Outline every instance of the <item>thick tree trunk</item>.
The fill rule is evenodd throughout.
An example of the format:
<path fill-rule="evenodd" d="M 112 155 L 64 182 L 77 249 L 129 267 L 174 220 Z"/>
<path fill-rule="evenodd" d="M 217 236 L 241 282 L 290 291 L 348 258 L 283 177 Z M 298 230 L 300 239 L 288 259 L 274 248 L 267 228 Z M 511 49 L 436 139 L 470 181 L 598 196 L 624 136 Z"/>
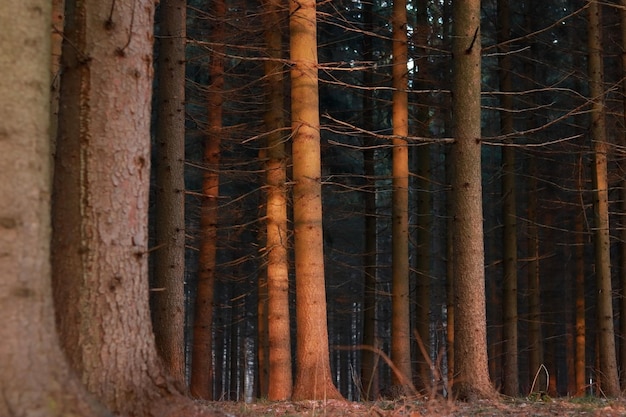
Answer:
<path fill-rule="evenodd" d="M 292 149 L 293 171 L 293 207 L 294 212 L 296 292 L 297 348 L 297 368 L 293 396 L 293 400 L 343 398 L 331 380 L 324 267 L 322 215 L 320 136 L 318 80 L 316 5 L 315 0 L 290 1 L 290 26 L 292 127 L 293 141 Z"/>
<path fill-rule="evenodd" d="M 281 40 L 283 31 L 281 26 L 282 14 L 282 0 L 266 0 L 264 4 L 266 12 L 266 21 L 265 36 L 270 60 L 266 61 L 265 72 L 267 79 L 267 92 L 268 110 L 265 116 L 265 124 L 268 132 L 267 141 L 266 178 L 267 186 L 266 219 L 267 286 L 268 302 L 269 372 L 268 399 L 273 400 L 286 400 L 291 397 L 293 385 L 292 374 L 289 300 L 289 267 L 288 250 L 289 238 L 287 212 L 286 168 L 287 162 L 285 148 L 284 93 L 284 66 L 282 62 L 282 44 Z"/>
<path fill-rule="evenodd" d="M 621 205 L 620 210 L 621 214 L 620 253 L 620 284 L 621 288 L 620 309 L 620 353 L 621 381 L 622 387 L 626 388 L 626 178 L 624 178 L 620 184 L 621 190 Z M 620 18 L 621 38 L 622 51 L 626 51 L 626 0 L 621 0 Z M 624 121 L 626 122 L 626 53 L 622 53 L 622 76 L 623 114 Z M 622 146 L 626 146 L 626 136 L 623 132 L 620 142 Z M 624 169 L 624 164 L 621 168 Z"/>
<path fill-rule="evenodd" d="M 608 139 L 606 135 L 606 128 L 604 108 L 603 63 L 603 56 L 601 34 L 601 7 L 597 0 L 589 0 L 588 41 L 588 64 L 590 99 L 592 103 L 591 114 L 591 136 L 594 156 L 593 171 L 594 187 L 595 265 L 597 288 L 597 309 L 599 348 L 599 373 L 604 394 L 610 397 L 616 397 L 620 395 L 619 379 L 617 369 L 612 303 L 612 287 L 611 280 L 608 191 L 607 165 Z"/>
<path fill-rule="evenodd" d="M 485 301 L 484 262 L 481 171 L 481 110 L 480 106 L 481 70 L 480 1 L 475 0 L 453 2 L 454 29 L 453 46 L 454 73 L 453 96 L 453 112 L 455 131 L 455 142 L 453 146 L 455 169 L 453 185 L 455 207 L 454 214 L 454 255 L 456 312 L 455 317 L 455 389 L 459 398 L 473 398 L 493 397 L 495 393 L 490 381 L 488 372 Z"/>
<path fill-rule="evenodd" d="M 185 379 L 184 325 L 185 321 L 184 269 L 185 265 L 184 169 L 185 149 L 185 61 L 186 29 L 186 0 L 161 0 L 159 8 L 160 27 L 156 127 L 157 157 L 156 181 L 157 185 L 155 226 L 156 230 L 156 249 L 152 254 L 154 261 L 154 287 L 151 292 L 153 320 L 156 344 L 167 369 L 172 376 L 183 384 Z"/>
<path fill-rule="evenodd" d="M 505 395 L 515 397 L 519 394 L 518 342 L 517 281 L 517 243 L 515 169 L 515 151 L 513 147 L 505 146 L 502 150 L 503 167 L 502 188 L 503 207 L 502 212 L 504 228 L 503 233 L 503 269 L 504 274 L 503 297 L 504 374 L 504 382 L 503 391 Z M 505 93 L 512 92 L 512 67 L 508 44 L 500 49 L 499 64 L 500 91 L 504 93 L 500 98 L 501 108 L 500 115 L 501 135 L 509 135 L 514 132 L 513 119 L 513 103 L 512 96 Z M 508 0 L 498 0 L 498 20 L 499 24 L 498 41 L 505 42 L 509 40 L 510 34 L 510 9 Z"/>
<path fill-rule="evenodd" d="M 393 135 L 392 162 L 392 312 L 391 335 L 391 359 L 396 368 L 392 374 L 392 384 L 405 388 L 412 387 L 410 306 L 408 239 L 408 194 L 409 182 L 407 137 L 408 133 L 408 85 L 407 62 L 408 58 L 406 0 L 395 0 L 393 4 L 392 21 L 393 40 L 392 51 L 393 55 L 392 78 L 393 95 L 392 114 Z"/>
<path fill-rule="evenodd" d="M 0 3 L 0 27 L 4 28 L 0 34 L 0 112 L 3 116 L 0 146 L 0 196 L 0 275 L 0 339 L 0 361 L 2 368 L 0 375 L 0 416 L 103 416 L 109 414 L 91 398 L 71 371 L 60 348 L 55 328 L 50 277 L 49 243 L 50 239 L 50 159 L 49 155 L 50 87 L 50 2 L 33 0 Z"/>
<path fill-rule="evenodd" d="M 67 9 L 63 54 L 64 70 L 61 94 L 61 107 L 54 182 L 53 209 L 53 282 L 59 332 L 68 358 L 89 391 L 95 394 L 116 414 L 142 415 L 167 415 L 176 411 L 194 412 L 195 406 L 179 393 L 184 387 L 176 387 L 164 370 L 158 356 L 152 331 L 149 306 L 147 259 L 147 225 L 150 149 L 150 121 L 153 9 L 153 1 L 116 1 L 113 6 L 94 0 L 72 2 Z"/>

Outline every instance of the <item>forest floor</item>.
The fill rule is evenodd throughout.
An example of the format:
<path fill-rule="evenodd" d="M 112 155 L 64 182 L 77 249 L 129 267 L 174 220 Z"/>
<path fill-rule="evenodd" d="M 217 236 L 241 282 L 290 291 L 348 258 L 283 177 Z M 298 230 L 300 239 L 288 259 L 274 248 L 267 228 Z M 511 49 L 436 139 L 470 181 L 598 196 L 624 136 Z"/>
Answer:
<path fill-rule="evenodd" d="M 456 402 L 443 399 L 429 400 L 409 400 L 383 401 L 363 403 L 331 400 L 332 401 L 266 402 L 262 401 L 248 404 L 239 402 L 218 402 L 212 404 L 230 416 L 244 417 L 253 416 L 271 417 L 275 416 L 288 417 L 302 416 L 307 417 L 348 417 L 363 416 L 386 417 L 430 417 L 439 416 L 464 417 L 511 416 L 515 417 L 530 416 L 542 417 L 547 416 L 586 416 L 609 417 L 626 416 L 626 400 L 609 400 L 592 397 L 584 398 L 564 398 L 555 399 L 545 398 L 538 400 L 527 398 L 504 399 L 497 401 Z"/>

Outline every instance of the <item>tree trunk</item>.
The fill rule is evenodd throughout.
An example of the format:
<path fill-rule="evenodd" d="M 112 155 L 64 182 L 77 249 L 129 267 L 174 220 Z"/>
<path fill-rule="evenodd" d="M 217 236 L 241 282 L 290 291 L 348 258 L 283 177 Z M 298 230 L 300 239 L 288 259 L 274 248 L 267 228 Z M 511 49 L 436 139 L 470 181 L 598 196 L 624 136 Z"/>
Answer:
<path fill-rule="evenodd" d="M 621 288 L 620 309 L 620 351 L 621 383 L 626 389 L 626 177 L 621 182 L 621 204 L 620 211 L 621 215 L 620 250 L 620 284 Z M 626 0 L 621 0 L 620 19 L 621 37 L 622 51 L 626 51 Z M 626 53 L 622 53 L 622 77 L 623 113 L 624 122 L 626 120 Z M 626 136 L 623 132 L 622 136 L 619 140 L 622 146 L 626 146 Z M 621 168 L 624 169 L 624 164 Z"/>
<path fill-rule="evenodd" d="M 293 396 L 293 400 L 343 398 L 331 380 L 324 268 L 322 214 L 320 136 L 318 80 L 316 5 L 315 0 L 290 1 L 290 20 L 291 81 L 293 188 L 295 272 L 296 272 L 297 368 Z"/>
<path fill-rule="evenodd" d="M 153 8 L 152 1 L 116 1 L 113 6 L 94 0 L 69 3 L 63 52 L 64 71 L 62 83 L 53 201 L 53 284 L 57 313 L 57 324 L 67 356 L 88 390 L 97 395 L 115 414 L 142 415 L 165 415 L 183 409 L 193 413 L 196 406 L 179 394 L 183 387 L 177 387 L 163 369 L 157 353 L 150 319 L 147 260 L 147 225 L 150 149 L 150 120 Z"/>
<path fill-rule="evenodd" d="M 4 28 L 0 37 L 0 71 L 3 75 L 0 79 L 0 112 L 3 116 L 0 146 L 0 196 L 0 272 L 0 318 L 3 324 L 0 328 L 0 362 L 2 366 L 0 377 L 0 416 L 103 416 L 109 414 L 91 398 L 69 368 L 61 350 L 55 329 L 50 276 L 49 246 L 50 238 L 50 178 L 49 135 L 50 111 L 50 1 L 0 2 L 0 27 Z"/>
<path fill-rule="evenodd" d="M 577 216 L 575 226 L 576 237 L 575 238 L 575 299 L 575 330 L 576 334 L 575 341 L 575 374 L 576 388 L 575 395 L 581 397 L 586 394 L 586 306 L 585 295 L 586 291 L 585 286 L 586 266 L 585 251 L 585 224 L 584 201 L 581 201 L 581 208 L 583 211 Z M 579 163 L 577 183 L 578 189 L 582 196 L 584 190 L 583 187 L 584 170 L 581 155 Z"/>
<path fill-rule="evenodd" d="M 455 142 L 453 146 L 455 169 L 453 181 L 454 201 L 454 241 L 455 299 L 456 303 L 455 320 L 455 389 L 459 398 L 473 399 L 487 397 L 494 397 L 495 393 L 489 378 L 488 369 L 486 328 L 483 222 L 482 211 L 481 160 L 481 111 L 480 107 L 481 73 L 480 0 L 453 2 L 454 29 L 453 46 L 454 67 L 453 98 L 453 113 L 455 129 Z"/>
<path fill-rule="evenodd" d="M 364 192 L 365 208 L 365 221 L 364 236 L 365 242 L 364 269 L 363 323 L 362 344 L 373 349 L 362 350 L 361 357 L 361 387 L 363 400 L 374 400 L 379 390 L 378 382 L 378 356 L 375 351 L 377 347 L 376 332 L 377 244 L 376 193 L 375 150 L 369 146 L 374 140 L 366 136 L 362 141 L 365 148 L 363 152 L 364 174 L 371 184 Z M 364 34 L 362 55 L 365 62 L 374 62 L 373 40 L 370 34 L 373 30 L 373 6 L 371 2 L 365 2 L 363 6 Z M 363 126 L 368 131 L 374 131 L 374 94 L 372 88 L 367 88 L 363 93 Z M 367 87 L 374 87 L 373 69 L 365 69 L 363 77 L 363 84 Z"/>
<path fill-rule="evenodd" d="M 432 216 L 433 210 L 431 184 L 431 169 L 430 165 L 431 147 L 428 143 L 415 147 L 416 183 L 417 232 L 416 255 L 416 300 L 415 327 L 420 340 L 416 354 L 416 389 L 429 391 L 433 388 L 432 383 L 430 350 L 430 321 L 431 275 L 430 267 L 431 263 Z M 428 20 L 428 1 L 423 1 L 418 2 L 416 34 L 415 43 L 420 46 L 417 62 L 417 84 L 419 90 L 426 90 L 430 89 L 429 80 L 429 42 L 430 24 Z M 423 137 L 429 137 L 431 116 L 428 96 L 424 94 L 417 111 L 417 135 Z"/>
<path fill-rule="evenodd" d="M 610 397 L 616 397 L 620 395 L 619 379 L 617 369 L 613 322 L 610 250 L 607 164 L 608 142 L 606 131 L 604 107 L 603 64 L 603 56 L 601 36 L 601 7 L 597 0 L 589 0 L 588 41 L 588 64 L 590 99 L 592 103 L 591 114 L 591 136 L 594 156 L 593 171 L 594 184 L 595 264 L 598 304 L 597 308 L 599 348 L 599 373 L 604 394 Z"/>
<path fill-rule="evenodd" d="M 289 240 L 287 210 L 286 170 L 287 160 L 285 149 L 284 93 L 284 66 L 281 61 L 282 51 L 281 0 L 266 0 L 264 4 L 266 15 L 265 37 L 270 60 L 266 61 L 265 70 L 267 81 L 267 90 L 268 110 L 265 116 L 265 125 L 268 132 L 267 141 L 266 179 L 267 185 L 266 218 L 267 287 L 268 301 L 269 371 L 268 398 L 273 401 L 286 400 L 291 397 L 293 385 L 292 374 L 289 300 L 289 270 L 288 247 Z"/>
<path fill-rule="evenodd" d="M 217 250 L 218 203 L 219 191 L 219 172 L 221 139 L 223 132 L 222 111 L 224 80 L 224 61 L 225 47 L 223 42 L 226 7 L 224 0 L 218 0 L 211 3 L 213 21 L 210 33 L 210 40 L 213 44 L 209 67 L 209 72 L 211 84 L 207 87 L 207 107 L 208 111 L 207 132 L 204 147 L 204 168 L 202 189 L 203 197 L 200 218 L 200 245 L 193 336 L 191 383 L 191 395 L 208 400 L 213 399 L 213 385 L 212 344 L 215 277 Z"/>
<path fill-rule="evenodd" d="M 410 307 L 408 240 L 408 194 L 409 182 L 407 137 L 408 133 L 408 83 L 407 62 L 408 58 L 406 0 L 393 0 L 392 22 L 393 40 L 392 49 L 393 58 L 392 73 L 392 123 L 393 127 L 392 152 L 392 312 L 391 335 L 391 359 L 396 368 L 392 374 L 392 383 L 405 389 L 412 386 Z"/>
<path fill-rule="evenodd" d="M 151 295 L 153 305 L 152 316 L 157 347 L 167 369 L 171 376 L 184 384 L 185 379 L 185 363 L 184 340 L 185 312 L 184 277 L 185 261 L 184 168 L 185 150 L 185 56 L 186 34 L 186 0 L 162 0 L 159 7 L 160 28 L 159 49 L 156 130 L 156 182 L 157 186 L 155 223 L 156 249 L 152 254 L 154 261 L 154 286 Z"/>
<path fill-rule="evenodd" d="M 515 151 L 513 147 L 506 146 L 502 148 L 503 172 L 502 176 L 503 218 L 503 268 L 504 272 L 503 299 L 504 367 L 503 371 L 504 381 L 503 391 L 505 395 L 516 397 L 519 393 L 518 345 L 517 278 L 517 245 L 515 167 Z M 508 44 L 500 47 L 499 66 L 500 90 L 503 94 L 500 99 L 501 106 L 500 117 L 501 135 L 510 135 L 514 132 L 513 115 L 513 103 L 512 96 L 507 93 L 512 91 L 512 67 Z M 498 0 L 498 20 L 499 24 L 498 39 L 500 43 L 508 41 L 510 37 L 510 13 L 509 0 Z"/>

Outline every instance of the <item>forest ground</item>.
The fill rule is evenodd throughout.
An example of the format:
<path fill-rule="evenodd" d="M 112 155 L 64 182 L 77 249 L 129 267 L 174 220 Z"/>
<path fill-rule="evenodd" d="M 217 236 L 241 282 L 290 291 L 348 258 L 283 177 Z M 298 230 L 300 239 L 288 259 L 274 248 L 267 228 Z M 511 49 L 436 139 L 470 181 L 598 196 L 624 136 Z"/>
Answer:
<path fill-rule="evenodd" d="M 610 400 L 593 397 L 565 398 L 554 399 L 546 398 L 539 400 L 527 398 L 504 399 L 497 401 L 458 402 L 443 399 L 427 400 L 411 400 L 381 401 L 364 403 L 360 402 L 329 401 L 269 402 L 260 401 L 248 404 L 240 402 L 222 402 L 212 403 L 213 407 L 219 408 L 229 416 L 246 417 L 250 416 L 313 417 L 348 417 L 361 416 L 394 417 L 399 416 L 416 417 L 439 416 L 462 417 L 512 416 L 516 417 L 529 416 L 543 417 L 548 416 L 598 416 L 609 417 L 626 416 L 626 400 Z"/>

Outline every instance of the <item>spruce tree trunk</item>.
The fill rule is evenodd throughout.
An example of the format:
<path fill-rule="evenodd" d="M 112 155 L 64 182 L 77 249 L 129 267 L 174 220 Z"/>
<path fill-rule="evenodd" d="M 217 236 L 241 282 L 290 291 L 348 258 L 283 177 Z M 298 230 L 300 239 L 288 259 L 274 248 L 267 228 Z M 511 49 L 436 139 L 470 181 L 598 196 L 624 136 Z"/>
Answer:
<path fill-rule="evenodd" d="M 626 179 L 622 179 L 621 186 L 621 205 L 620 210 L 621 214 L 620 253 L 620 284 L 621 288 L 620 309 L 620 332 L 621 336 L 619 350 L 620 354 L 621 380 L 622 387 L 626 387 L 626 290 Z M 621 0 L 620 18 L 621 38 L 622 51 L 626 51 L 626 0 Z M 622 53 L 622 72 L 623 116 L 625 122 L 626 120 L 626 53 Z M 619 139 L 622 146 L 626 146 L 626 134 Z"/>
<path fill-rule="evenodd" d="M 50 29 L 51 3 L 46 1 L 29 0 L 16 2 L 7 1 L 0 3 L 0 70 L 0 112 L 3 118 L 0 145 L 0 244 L 0 319 L 3 323 L 0 327 L 0 361 L 2 368 L 0 375 L 0 416 L 104 416 L 109 414 L 90 397 L 69 367 L 61 350 L 55 328 L 50 275 L 50 196 L 51 176 L 49 147 L 50 107 Z"/>
<path fill-rule="evenodd" d="M 320 130 L 319 111 L 316 6 L 315 0 L 291 1 L 290 6 L 291 98 L 292 118 L 292 136 L 294 235 L 296 290 L 297 349 L 296 354 L 297 366 L 293 396 L 293 400 L 343 398 L 331 380 L 324 267 L 321 180 Z"/>
<path fill-rule="evenodd" d="M 203 197 L 200 216 L 200 240 L 193 334 L 192 363 L 190 389 L 193 396 L 209 400 L 213 399 L 213 377 L 214 371 L 212 362 L 213 352 L 212 346 L 214 297 L 216 276 L 219 182 L 220 157 L 221 153 L 221 138 L 223 134 L 223 102 L 225 46 L 223 41 L 225 27 L 226 5 L 224 0 L 218 0 L 211 3 L 212 24 L 210 34 L 210 40 L 213 44 L 209 67 L 210 84 L 207 88 L 207 133 L 204 146 L 204 168 L 202 188 Z"/>
<path fill-rule="evenodd" d="M 518 343 L 517 280 L 517 243 L 515 169 L 515 151 L 513 147 L 505 146 L 502 150 L 503 169 L 502 184 L 502 193 L 503 203 L 502 214 L 504 227 L 503 234 L 503 268 L 504 272 L 503 301 L 504 371 L 503 369 L 504 383 L 503 390 L 504 394 L 513 397 L 519 395 Z M 501 135 L 510 135 L 514 132 L 513 117 L 513 103 L 512 96 L 508 93 L 512 91 L 512 67 L 508 44 L 500 48 L 499 65 L 500 91 L 504 93 L 500 98 L 501 108 L 500 115 Z M 508 0 L 498 0 L 498 20 L 499 24 L 498 41 L 505 42 L 509 40 L 510 34 L 510 9 Z"/>
<path fill-rule="evenodd" d="M 395 0 L 393 4 L 392 19 L 393 43 L 392 48 L 393 59 L 392 74 L 392 123 L 393 127 L 392 152 L 392 312 L 391 335 L 391 359 L 396 368 L 392 373 L 392 384 L 406 389 L 412 386 L 410 304 L 408 240 L 408 198 L 409 180 L 407 135 L 408 137 L 408 83 L 407 62 L 408 58 L 406 0 Z"/>
<path fill-rule="evenodd" d="M 289 234 L 288 230 L 286 177 L 287 159 L 285 147 L 284 92 L 284 66 L 282 62 L 282 33 L 281 20 L 284 16 L 281 12 L 282 0 L 266 0 L 264 4 L 266 12 L 266 20 L 265 37 L 270 58 L 265 65 L 267 100 L 268 111 L 265 115 L 265 125 L 268 132 L 265 169 L 267 188 L 266 213 L 266 236 L 269 360 L 269 374 L 268 399 L 275 401 L 286 400 L 291 397 L 293 385 L 292 374 L 289 300 L 289 263 L 288 254 Z"/>
<path fill-rule="evenodd" d="M 179 393 L 185 388 L 177 386 L 164 370 L 156 349 L 149 308 L 147 257 L 147 223 L 150 151 L 150 111 L 152 76 L 152 36 L 154 3 L 150 1 L 118 0 L 113 5 L 94 0 L 72 2 L 67 9 L 63 54 L 64 70 L 62 84 L 53 199 L 53 283 L 59 332 L 69 361 L 89 391 L 98 396 L 115 414 L 140 415 L 167 415 L 175 411 L 195 412 L 195 406 Z"/>
<path fill-rule="evenodd" d="M 171 376 L 184 384 L 185 378 L 185 363 L 184 340 L 185 312 L 184 278 L 185 262 L 184 170 L 185 148 L 185 56 L 186 34 L 186 0 L 161 0 L 159 8 L 160 27 L 156 129 L 156 185 L 157 183 L 155 224 L 156 232 L 156 250 L 152 252 L 154 263 L 154 287 L 151 293 L 153 323 L 157 347 L 167 369 Z"/>
<path fill-rule="evenodd" d="M 604 107 L 603 62 L 601 15 L 600 4 L 595 0 L 589 0 L 588 39 L 588 64 L 590 99 L 592 103 L 591 114 L 591 135 L 594 159 L 593 165 L 594 203 L 594 227 L 595 265 L 597 289 L 597 309 L 599 348 L 599 372 L 603 393 L 610 397 L 616 397 L 620 395 L 620 390 L 616 358 L 612 303 L 611 267 L 610 262 L 610 239 L 607 164 L 608 142 L 606 130 Z"/>
<path fill-rule="evenodd" d="M 456 307 L 455 316 L 455 376 L 454 387 L 459 398 L 475 399 L 493 397 L 495 393 L 489 378 L 487 353 L 483 223 L 482 208 L 481 163 L 481 110 L 480 106 L 481 74 L 480 0 L 468 0 L 453 2 L 453 62 L 453 113 L 455 132 L 455 142 L 453 146 L 455 168 L 453 181 L 454 203 L 454 267 L 456 279 L 454 285 Z"/>

